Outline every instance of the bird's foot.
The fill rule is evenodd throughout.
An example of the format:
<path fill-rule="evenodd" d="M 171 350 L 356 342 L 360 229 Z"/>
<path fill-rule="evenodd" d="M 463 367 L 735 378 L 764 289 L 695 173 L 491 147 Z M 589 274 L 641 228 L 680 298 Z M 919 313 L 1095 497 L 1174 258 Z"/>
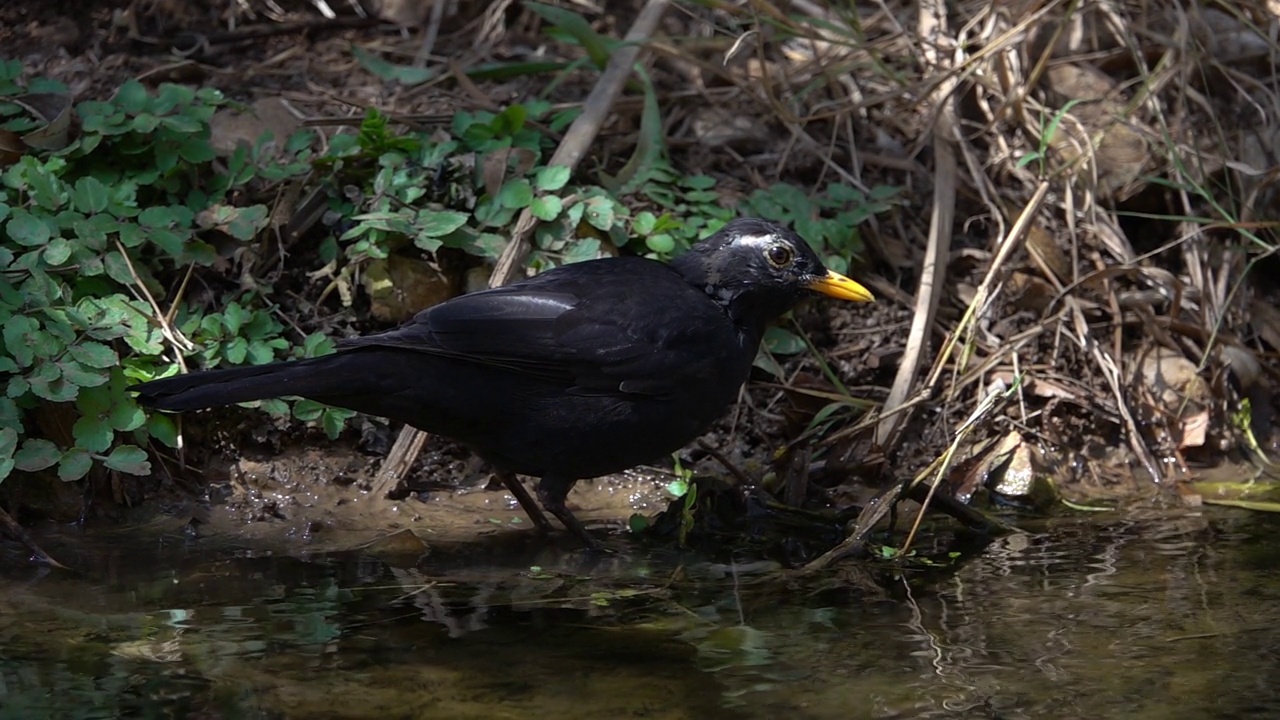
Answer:
<path fill-rule="evenodd" d="M 600 545 L 587 531 L 585 527 L 566 506 L 565 501 L 569 490 L 576 480 L 563 481 L 555 478 L 543 477 L 537 487 L 538 498 L 544 508 L 555 517 L 590 550 L 597 551 L 601 549 Z"/>
<path fill-rule="evenodd" d="M 553 528 L 550 522 L 523 484 L 515 474 L 503 471 L 498 471 L 497 475 L 499 479 L 507 489 L 515 498 L 521 507 L 539 531 L 545 534 L 551 532 Z"/>

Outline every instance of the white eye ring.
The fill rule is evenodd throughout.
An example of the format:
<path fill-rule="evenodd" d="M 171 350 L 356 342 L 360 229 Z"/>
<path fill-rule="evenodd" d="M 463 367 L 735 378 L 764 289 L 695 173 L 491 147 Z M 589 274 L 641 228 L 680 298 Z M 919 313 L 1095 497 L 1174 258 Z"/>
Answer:
<path fill-rule="evenodd" d="M 787 266 L 794 260 L 794 254 L 791 248 L 783 244 L 776 244 L 770 246 L 765 252 L 765 257 L 770 264 L 777 268 L 782 268 Z"/>

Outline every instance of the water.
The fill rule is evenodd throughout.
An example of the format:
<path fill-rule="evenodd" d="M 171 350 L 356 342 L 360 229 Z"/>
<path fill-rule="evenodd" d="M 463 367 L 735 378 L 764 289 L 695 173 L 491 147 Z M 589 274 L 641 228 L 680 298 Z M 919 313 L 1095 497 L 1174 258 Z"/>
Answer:
<path fill-rule="evenodd" d="M 34 571 L 10 545 L 0 564 L 0 718 L 672 718 L 1280 718 L 1280 522 L 1269 516 L 1206 511 L 1063 519 L 990 545 L 955 571 L 873 581 L 855 564 L 817 578 L 779 577 L 767 561 L 733 567 L 662 551 L 593 556 L 512 534 L 466 545 L 433 548 L 424 558 L 381 559 L 354 552 L 304 558 L 267 555 L 259 548 L 168 535 L 140 540 L 135 532 L 88 536 L 44 535 L 41 542 L 77 572 Z"/>

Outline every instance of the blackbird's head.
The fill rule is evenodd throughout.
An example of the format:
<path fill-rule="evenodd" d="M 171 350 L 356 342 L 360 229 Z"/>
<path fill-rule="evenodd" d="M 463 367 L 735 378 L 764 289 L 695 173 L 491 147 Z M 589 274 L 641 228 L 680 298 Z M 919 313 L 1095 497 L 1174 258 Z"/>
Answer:
<path fill-rule="evenodd" d="M 862 302 L 874 301 L 873 295 L 861 285 L 838 273 L 828 270 L 807 242 L 785 226 L 758 218 L 741 218 L 730 221 L 720 230 L 673 261 L 673 266 L 692 284 L 702 288 L 726 309 L 735 320 L 761 326 L 766 322 L 788 311 L 803 298 L 818 293 L 841 299 Z"/>

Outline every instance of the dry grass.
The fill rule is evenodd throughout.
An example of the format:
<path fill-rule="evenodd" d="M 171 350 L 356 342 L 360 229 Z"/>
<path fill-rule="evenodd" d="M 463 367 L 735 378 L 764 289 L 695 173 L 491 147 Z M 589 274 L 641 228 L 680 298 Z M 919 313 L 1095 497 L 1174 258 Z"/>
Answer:
<path fill-rule="evenodd" d="M 1270 437 L 1277 364 L 1275 257 L 1278 79 L 1277 8 L 1264 3 L 1064 2 L 875 4 L 842 16 L 812 3 L 712 3 L 713 10 L 688 11 L 689 38 L 655 40 L 654 50 L 694 79 L 708 106 L 755 118 L 775 131 L 757 154 L 723 147 L 748 187 L 780 177 L 905 186 L 913 191 L 898 214 L 867 229 L 875 262 L 914 296 L 881 320 L 911 319 L 909 332 L 885 340 L 903 348 L 897 373 L 879 414 L 828 435 L 831 455 L 880 457 L 885 476 L 960 485 L 974 482 L 974 467 L 949 471 L 962 457 L 989 471 L 1005 459 L 987 456 L 995 439 L 1015 434 L 1030 451 L 1034 466 L 1077 497 L 1139 492 L 1143 483 L 1183 479 L 1194 465 L 1216 463 Z M 715 163 L 691 151 L 686 162 Z M 687 145 L 711 144 L 695 134 Z"/>
<path fill-rule="evenodd" d="M 762 62 L 784 66 L 763 75 L 787 79 L 755 91 L 758 103 L 775 108 L 773 121 L 815 146 L 826 133 L 845 177 L 933 189 L 932 206 L 912 203 L 895 222 L 876 228 L 884 266 L 905 255 L 916 265 L 912 327 L 900 369 L 878 424 L 861 423 L 868 445 L 894 459 L 915 453 L 917 470 L 958 432 L 990 437 L 1016 432 L 1035 448 L 1040 467 L 1101 491 L 1133 473 L 1160 482 L 1183 477 L 1189 463 L 1218 461 L 1245 445 L 1241 417 L 1257 437 L 1269 438 L 1277 365 L 1275 314 L 1275 250 L 1278 84 L 1277 8 L 1267 3 L 1062 2 L 958 4 L 879 5 L 854 17 L 838 17 L 796 2 L 789 20 L 778 6 L 758 2 L 732 15 L 742 23 L 775 28 L 772 42 L 760 43 Z M 971 416 L 994 384 L 1015 381 L 1016 394 L 975 433 Z M 804 41 L 814 62 L 797 62 L 787 48 Z M 826 93 L 794 92 L 823 77 Z M 897 462 L 890 473 L 909 478 L 913 463 Z M 795 20 L 795 10 L 809 13 L 816 21 Z"/>

